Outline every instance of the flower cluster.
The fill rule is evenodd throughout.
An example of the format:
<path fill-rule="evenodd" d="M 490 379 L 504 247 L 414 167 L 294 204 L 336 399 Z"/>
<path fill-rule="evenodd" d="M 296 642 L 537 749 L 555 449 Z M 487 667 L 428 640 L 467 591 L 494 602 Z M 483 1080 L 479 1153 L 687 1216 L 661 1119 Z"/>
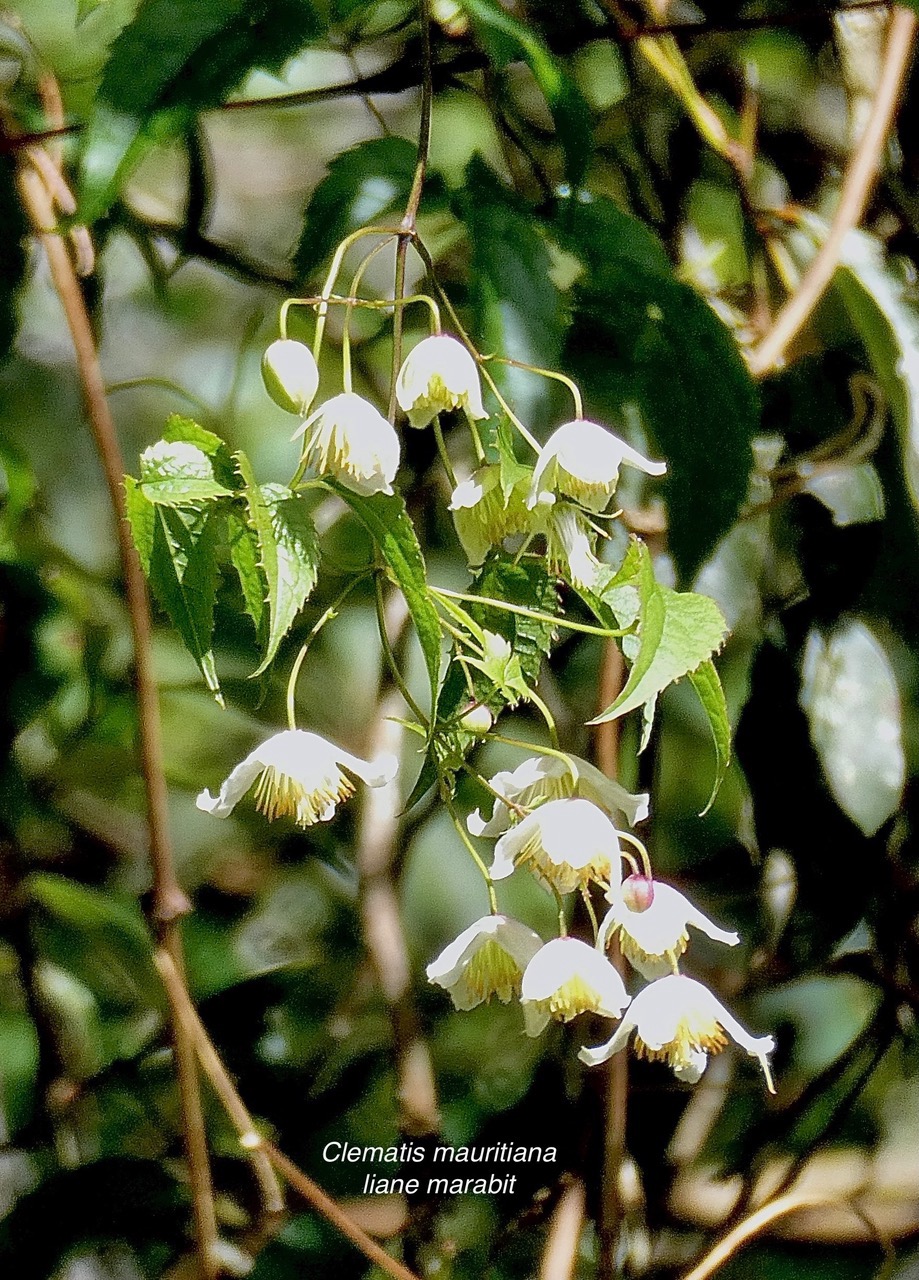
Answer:
<path fill-rule="evenodd" d="M 624 1048 L 632 1036 L 637 1054 L 667 1063 L 678 1078 L 694 1083 L 702 1076 L 709 1056 L 727 1045 L 727 1034 L 760 1063 L 771 1091 L 769 1056 L 774 1046 L 773 1038 L 751 1036 L 705 985 L 679 972 L 691 927 L 728 946 L 737 945 L 739 936 L 716 925 L 675 888 L 652 877 L 649 866 L 622 879 L 623 843 L 645 848 L 633 835 L 615 827 L 613 815 L 632 824 L 648 815 L 648 795 L 631 795 L 586 762 L 573 757 L 537 755 L 514 771 L 495 774 L 487 785 L 498 797 L 488 820 L 477 810 L 466 820 L 470 834 L 496 840 L 490 875 L 497 882 L 525 867 L 560 898 L 577 890 L 589 904 L 590 889 L 600 887 L 608 907 L 593 945 L 565 934 L 543 943 L 525 924 L 495 912 L 473 923 L 428 966 L 427 978 L 449 992 L 457 1008 L 468 1009 L 494 995 L 504 1002 L 519 997 L 528 1035 L 538 1035 L 552 1019 L 566 1021 L 587 1012 L 619 1021 L 607 1043 L 580 1051 L 583 1062 L 596 1066 Z M 649 982 L 632 997 L 606 952 L 615 938 L 632 968 Z"/>
<path fill-rule="evenodd" d="M 632 1040 L 638 1054 L 667 1063 L 681 1080 L 698 1081 L 711 1054 L 723 1049 L 729 1035 L 760 1063 L 771 1090 L 769 1059 L 774 1040 L 750 1035 L 705 986 L 679 971 L 691 927 L 730 947 L 739 937 L 715 924 L 674 887 L 654 879 L 646 849 L 630 829 L 647 817 L 649 796 L 631 794 L 586 761 L 553 747 L 483 781 L 492 799 L 490 815 L 476 809 L 458 829 L 486 878 L 491 911 L 462 931 L 427 968 L 428 980 L 448 991 L 457 1009 L 467 1010 L 491 999 L 521 1002 L 526 1033 L 537 1037 L 552 1020 L 567 1022 L 588 1012 L 617 1022 L 607 1043 L 579 1052 L 585 1064 L 601 1064 Z M 538 455 L 529 467 L 504 444 L 496 463 L 484 448 L 476 425 L 485 418 L 477 358 L 456 338 L 438 332 L 416 344 L 402 363 L 394 389 L 395 400 L 414 429 L 434 424 L 438 447 L 453 487 L 450 509 L 470 566 L 476 566 L 501 545 L 522 554 L 536 537 L 543 539 L 547 570 L 583 591 L 598 581 L 597 523 L 613 500 L 623 464 L 657 477 L 666 469 L 582 414 L 579 391 L 571 383 L 577 416 L 557 428 L 541 447 L 519 423 L 491 383 L 499 402 Z M 347 341 L 342 391 L 312 408 L 321 380 L 314 352 L 285 336 L 270 346 L 262 362 L 266 387 L 279 405 L 304 419 L 292 438 L 303 440 L 295 484 L 325 479 L 359 495 L 392 494 L 402 452 L 398 433 L 373 404 L 352 390 Z M 399 765 L 393 756 L 366 761 L 293 724 L 293 686 L 288 693 L 291 728 L 266 740 L 233 769 L 215 797 L 207 789 L 198 796 L 198 808 L 224 818 L 253 786 L 256 806 L 270 819 L 290 817 L 302 828 L 330 820 L 355 789 L 355 777 L 373 788 L 391 783 Z M 474 679 L 485 678 L 508 706 L 526 698 L 546 712 L 509 641 L 460 612 L 469 627 L 458 635 L 468 652 L 456 650 L 473 700 L 457 719 L 473 737 L 490 734 L 494 712 L 477 695 Z M 496 885 L 520 872 L 532 874 L 559 904 L 559 936 L 546 941 L 527 925 L 498 911 Z M 477 467 L 457 484 L 437 416 L 452 410 L 466 415 Z M 594 927 L 593 944 L 568 934 L 565 897 L 579 894 Z M 633 994 L 608 955 L 612 944 L 646 984 Z M 474 839 L 494 841 L 490 869 L 475 850 Z M 603 894 L 605 913 L 598 924 L 592 895 Z"/>
<path fill-rule="evenodd" d="M 537 536 L 544 539 L 549 570 L 577 587 L 590 588 L 596 583 L 599 563 L 594 551 L 599 530 L 592 519 L 605 511 L 615 492 L 622 464 L 656 477 L 665 473 L 665 463 L 650 460 L 601 425 L 580 416 L 556 428 L 530 467 L 514 462 L 512 476 L 498 463 L 485 462 L 454 488 L 450 505 L 458 536 L 471 566 L 480 565 L 490 550 L 513 538 L 525 544 Z M 395 428 L 370 401 L 350 390 L 350 376 L 343 392 L 325 400 L 310 413 L 321 379 L 313 352 L 299 341 L 283 338 L 271 344 L 262 361 L 266 388 L 281 407 L 304 418 L 293 439 L 302 439 L 300 475 L 330 478 L 360 495 L 391 494 L 400 463 L 401 445 Z M 460 340 L 438 332 L 416 344 L 404 360 L 396 381 L 396 400 L 412 427 L 425 428 L 443 412 L 461 410 L 471 427 L 487 418 L 476 361 Z"/>

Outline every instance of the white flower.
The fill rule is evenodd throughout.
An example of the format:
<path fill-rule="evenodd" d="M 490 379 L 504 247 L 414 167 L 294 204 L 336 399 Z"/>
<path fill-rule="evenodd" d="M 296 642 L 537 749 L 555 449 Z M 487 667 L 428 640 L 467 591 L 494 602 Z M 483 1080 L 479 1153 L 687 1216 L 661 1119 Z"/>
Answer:
<path fill-rule="evenodd" d="M 595 512 L 603 511 L 614 492 L 618 481 L 620 466 L 625 463 L 656 477 L 666 472 L 666 464 L 648 459 L 602 426 L 585 419 L 577 419 L 561 426 L 554 432 L 541 451 L 534 471 L 529 501 L 530 506 L 554 503 L 557 494 L 569 496 Z"/>
<path fill-rule="evenodd" d="M 648 793 L 633 795 L 588 762 L 576 756 L 567 756 L 565 760 L 556 756 L 540 755 L 526 759 L 515 771 L 499 771 L 489 781 L 490 787 L 502 797 L 523 809 L 529 809 L 545 801 L 576 795 L 590 800 L 608 813 L 621 813 L 630 826 L 648 817 Z M 490 838 L 500 836 L 512 825 L 515 815 L 511 808 L 501 800 L 496 799 L 491 818 L 486 821 L 477 808 L 467 819 L 467 827 L 472 835 Z"/>
<path fill-rule="evenodd" d="M 708 988 L 689 977 L 672 974 L 649 984 L 634 999 L 619 1027 L 607 1043 L 592 1049 L 586 1047 L 580 1051 L 579 1057 L 590 1066 L 598 1065 L 625 1047 L 631 1034 L 635 1031 L 635 1049 L 640 1056 L 667 1062 L 678 1078 L 694 1084 L 706 1069 L 709 1054 L 719 1052 L 727 1045 L 726 1030 L 748 1054 L 759 1059 L 770 1093 L 774 1091 L 768 1056 L 775 1048 L 772 1036 L 758 1037 L 751 1036 L 722 1005 Z"/>
<path fill-rule="evenodd" d="M 439 412 L 462 408 L 471 420 L 488 418 L 483 406 L 478 372 L 475 362 L 467 349 L 452 336 L 439 334 L 423 340 L 416 345 L 405 359 L 397 378 L 396 394 L 399 405 L 406 412 L 413 427 L 425 428 Z"/>
<path fill-rule="evenodd" d="M 490 548 L 500 544 L 506 537 L 529 532 L 534 523 L 532 513 L 527 509 L 526 498 L 529 485 L 528 472 L 507 491 L 502 487 L 500 465 L 489 464 L 480 468 L 468 479 L 457 486 L 453 493 L 450 505 L 457 533 L 471 566 L 476 567 L 481 564 Z"/>
<path fill-rule="evenodd" d="M 563 578 L 576 588 L 593 589 L 596 585 L 600 563 L 593 551 L 597 534 L 587 517 L 578 508 L 566 503 L 560 503 L 549 507 L 545 531 L 547 555 L 550 573 Z"/>
<path fill-rule="evenodd" d="M 540 949 L 529 962 L 522 978 L 521 997 L 527 1035 L 539 1035 L 551 1018 L 566 1022 L 583 1012 L 592 1012 L 613 1018 L 619 1017 L 630 1001 L 623 982 L 617 971 L 598 950 L 577 939 L 566 937 L 552 940 Z"/>
<path fill-rule="evenodd" d="M 279 406 L 291 413 L 306 414 L 316 394 L 319 384 L 319 372 L 316 361 L 309 347 L 298 341 L 290 339 L 281 339 L 272 343 L 265 352 L 262 359 L 262 375 L 268 393 Z"/>
<path fill-rule="evenodd" d="M 532 869 L 560 893 L 567 893 L 596 879 L 617 886 L 621 883 L 621 865 L 618 833 L 606 815 L 595 805 L 585 799 L 562 799 L 546 802 L 501 836 L 495 847 L 491 876 L 496 880 L 507 878 L 518 865 L 532 864 Z"/>
<path fill-rule="evenodd" d="M 346 487 L 360 494 L 391 493 L 400 458 L 399 438 L 391 424 L 366 400 L 353 392 L 338 395 L 320 405 L 295 434 L 293 438 L 304 435 L 303 461 L 319 475 L 331 475 Z"/>
<path fill-rule="evenodd" d="M 541 939 L 534 931 L 515 919 L 496 914 L 484 917 L 467 928 L 426 968 L 428 980 L 448 991 L 456 1009 L 469 1010 L 494 995 L 503 1003 L 507 1003 L 519 992 L 524 968 L 543 945 Z"/>
<path fill-rule="evenodd" d="M 722 930 L 712 922 L 681 893 L 668 884 L 641 876 L 630 876 L 622 885 L 621 893 L 611 895 L 612 905 L 601 926 L 598 944 L 602 949 L 618 929 L 622 952 L 634 968 L 648 979 L 659 978 L 676 970 L 680 956 L 685 952 L 688 942 L 688 926 L 692 925 L 714 940 L 733 946 L 739 942 L 738 933 Z"/>
<path fill-rule="evenodd" d="M 395 777 L 399 765 L 395 756 L 385 753 L 369 763 L 334 745 L 316 734 L 300 730 L 286 730 L 267 739 L 234 768 L 214 798 L 207 789 L 197 797 L 197 808 L 219 817 L 227 817 L 256 780 L 255 806 L 271 820 L 281 816 L 290 816 L 303 828 L 332 818 L 338 804 L 354 793 L 354 784 L 342 771 L 342 766 L 372 787 L 385 785 Z"/>

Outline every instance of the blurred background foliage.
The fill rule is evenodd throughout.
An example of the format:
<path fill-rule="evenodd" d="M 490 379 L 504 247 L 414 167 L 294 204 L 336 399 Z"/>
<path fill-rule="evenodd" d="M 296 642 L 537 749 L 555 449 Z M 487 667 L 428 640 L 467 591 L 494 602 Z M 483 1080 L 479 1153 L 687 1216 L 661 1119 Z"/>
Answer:
<path fill-rule="evenodd" d="M 654 865 L 745 939 L 730 956 L 699 946 L 693 963 L 751 1026 L 777 1032 L 777 1099 L 725 1056 L 691 1092 L 653 1064 L 631 1062 L 622 1275 L 681 1275 L 758 1186 L 803 1184 L 839 1198 L 837 1208 L 795 1215 L 728 1262 L 722 1277 L 919 1276 L 919 1086 L 916 814 L 919 440 L 919 95 L 907 91 L 863 230 L 849 239 L 834 282 L 780 370 L 755 384 L 740 353 L 762 334 L 822 238 L 882 63 L 887 7 L 785 3 L 433 0 L 434 103 L 431 160 L 419 224 L 443 283 L 482 348 L 565 369 L 580 379 L 588 411 L 671 463 L 662 501 L 645 507 L 623 477 L 624 518 L 650 542 L 660 576 L 714 596 L 733 630 L 719 661 L 736 735 L 736 757 L 714 807 L 700 820 L 712 781 L 709 732 L 686 681 L 665 693 L 649 748 L 637 757 L 639 725 L 622 728 L 622 780 L 651 788 Z M 150 881 L 127 629 L 108 502 L 84 418 L 69 339 L 44 261 L 26 242 L 8 146 L 0 155 L 0 673 L 0 1273 L 14 1280 L 115 1280 L 188 1275 L 188 1200 L 164 1011 L 144 918 Z M 52 76 L 61 90 L 66 161 L 97 251 L 96 273 L 84 281 L 128 465 L 178 410 L 248 451 L 261 478 L 287 481 L 293 461 L 289 421 L 265 396 L 257 368 L 286 292 L 315 289 L 339 237 L 372 219 L 401 216 L 414 168 L 422 58 L 417 6 L 400 0 L 23 0 L 0 11 L 0 79 L 5 117 L 25 133 L 49 126 L 37 88 Z M 195 911 L 183 926 L 192 994 L 248 1105 L 295 1160 L 347 1203 L 359 1189 L 355 1168 L 322 1162 L 327 1139 L 386 1144 L 401 1132 L 393 1014 L 368 963 L 361 933 L 358 805 L 303 835 L 242 809 L 223 825 L 196 811 L 193 798 L 283 720 L 284 676 L 301 639 L 369 549 L 355 518 L 330 507 L 322 534 L 326 572 L 271 675 L 252 681 L 256 638 L 234 604 L 230 573 L 216 621 L 216 661 L 229 709 L 219 708 L 170 629 L 156 632 L 173 839 Z M 489 1006 L 461 1016 L 423 982 L 423 964 L 479 913 L 480 883 L 441 808 L 429 800 L 403 819 L 393 866 L 415 981 L 414 1014 L 431 1050 L 446 1140 L 558 1145 L 558 1166 L 528 1169 L 514 1196 L 406 1204 L 398 1198 L 350 1207 L 384 1239 L 398 1237 L 418 1274 L 503 1280 L 539 1275 L 558 1197 L 578 1179 L 587 1187 L 587 1217 L 571 1275 L 596 1276 L 604 1143 L 604 1076 L 582 1077 L 568 1030 L 528 1041 L 515 1010 Z M 207 1099 L 227 1270 L 262 1280 L 366 1272 L 367 1263 L 322 1220 L 297 1212 L 267 1230 L 232 1129 Z M 298 688 L 302 722 L 358 752 L 380 717 L 381 665 L 372 593 L 359 589 L 312 649 Z M 540 683 L 571 750 L 590 755 L 602 642 L 580 635 L 557 645 Z M 466 573 L 426 433 L 406 438 L 407 494 L 434 581 L 461 587 Z M 379 315 L 356 317 L 358 388 L 386 402 L 390 330 Z M 502 383 L 541 439 L 565 409 L 560 389 L 509 369 Z M 675 23 L 691 89 L 673 92 L 632 36 L 651 23 Z M 695 127 L 699 93 L 728 137 L 753 139 L 740 166 Z M 538 928 L 552 904 L 512 881 L 503 901 Z M 382 297 L 391 287 L 392 257 L 381 253 L 365 279 Z M 479 763 L 486 773 L 519 762 L 519 754 L 492 742 Z M 507 732 L 541 742 L 537 719 L 509 715 Z M 424 663 L 409 647 L 410 684 L 424 697 Z M 420 761 L 405 747 L 408 784 Z M 463 810 L 482 798 L 461 787 Z"/>

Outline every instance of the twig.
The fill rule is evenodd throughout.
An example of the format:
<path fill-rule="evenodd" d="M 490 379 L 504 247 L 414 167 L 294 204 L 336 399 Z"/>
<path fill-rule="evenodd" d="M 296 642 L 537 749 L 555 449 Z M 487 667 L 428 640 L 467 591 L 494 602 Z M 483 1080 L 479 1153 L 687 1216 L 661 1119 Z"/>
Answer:
<path fill-rule="evenodd" d="M 612 1278 L 616 1273 L 616 1257 L 623 1217 L 623 1208 L 620 1187 L 620 1173 L 626 1153 L 626 1129 L 628 1094 L 628 1061 L 626 1053 L 611 1056 L 606 1068 L 606 1100 L 604 1122 L 603 1165 L 598 1226 L 599 1246 L 599 1276 Z M 599 684 L 599 710 L 604 710 L 615 701 L 624 683 L 625 671 L 623 656 L 615 640 L 608 639 L 604 645 Z M 615 779 L 618 773 L 619 721 L 611 720 L 596 726 L 595 749 L 598 766 L 609 777 Z M 609 959 L 621 976 L 625 976 L 625 964 L 617 940 L 611 949 Z"/>
<path fill-rule="evenodd" d="M 882 72 L 864 132 L 852 155 L 843 183 L 840 200 L 826 238 L 794 294 L 790 297 L 761 341 L 749 354 L 749 365 L 755 376 L 763 376 L 777 364 L 814 309 L 834 275 L 847 234 L 860 223 L 883 164 L 885 142 L 890 131 L 909 65 L 917 24 L 917 15 L 911 10 L 897 6 L 890 21 Z"/>
<path fill-rule="evenodd" d="M 420 1032 L 419 1021 L 411 996 L 411 976 L 408 946 L 393 875 L 393 860 L 397 846 L 400 806 L 399 790 L 394 782 L 366 793 L 358 835 L 357 862 L 360 875 L 360 909 L 364 942 L 389 1011 L 396 1061 L 401 1129 L 415 1136 L 437 1133 L 440 1121 L 434 1074 L 428 1047 Z M 399 754 L 404 731 L 394 718 L 402 713 L 400 693 L 392 688 L 380 698 L 370 750 L 372 756 L 384 751 Z M 385 631 L 390 650 L 405 627 L 409 615 L 402 595 L 394 591 L 381 610 L 380 627 Z"/>
<path fill-rule="evenodd" d="M 396 303 L 404 297 L 406 261 L 409 241 L 415 236 L 417 218 L 426 174 L 429 150 L 433 93 L 433 73 L 430 25 L 429 0 L 421 0 L 420 8 L 423 54 L 422 96 L 417 149 L 417 162 L 397 244 L 393 298 Z M 393 314 L 392 361 L 388 415 L 389 421 L 394 424 L 396 415 L 396 384 L 402 356 L 403 308 L 395 305 Z"/>
<path fill-rule="evenodd" d="M 190 997 L 184 979 L 177 969 L 170 954 L 164 949 L 158 948 L 154 954 L 154 962 L 171 1002 L 178 1010 L 189 1038 L 193 1043 L 202 1068 L 238 1133 L 241 1145 L 246 1149 L 251 1161 L 254 1175 L 259 1185 L 262 1202 L 266 1214 L 277 1215 L 284 1211 L 284 1198 L 269 1159 L 262 1148 L 262 1139 L 256 1128 L 252 1118 L 235 1088 L 227 1087 L 229 1077 Z"/>
<path fill-rule="evenodd" d="M 539 1272 L 538 1280 L 572 1280 L 575 1274 L 578 1260 L 578 1253 L 584 1222 L 586 1194 L 585 1185 L 581 1179 L 575 1179 L 564 1190 L 556 1206 L 551 1218 Z"/>
<path fill-rule="evenodd" d="M 37 170 L 28 163 L 21 164 L 18 176 L 21 198 L 33 230 L 47 256 L 52 279 L 70 330 L 87 412 L 115 518 L 120 559 L 134 646 L 135 683 L 141 765 L 145 784 L 153 886 L 153 922 L 161 946 L 167 951 L 180 975 L 184 967 L 179 922 L 191 907 L 177 879 L 168 827 L 167 795 L 163 765 L 158 697 L 151 657 L 151 617 L 143 572 L 126 524 L 123 487 L 124 465 L 98 359 L 92 327 L 76 271 L 63 239 L 56 233 L 52 194 Z M 177 1006 L 170 1000 L 170 1015 L 200 1269 L 203 1280 L 215 1280 L 219 1273 L 215 1250 L 217 1233 L 209 1157 L 194 1051 Z"/>
<path fill-rule="evenodd" d="M 269 1183 L 263 1168 L 267 1161 L 309 1205 L 335 1226 L 371 1261 L 396 1280 L 418 1280 L 414 1273 L 388 1254 L 316 1183 L 277 1148 L 258 1133 L 252 1118 L 214 1047 L 188 993 L 186 985 L 166 952 L 160 951 L 155 957 L 158 969 L 167 990 L 179 1005 L 184 1024 L 189 1030 L 203 1069 L 238 1133 L 241 1145 L 255 1161 L 257 1153 L 261 1158 L 259 1180 L 267 1194 Z M 272 1196 L 278 1190 L 271 1174 Z"/>
<path fill-rule="evenodd" d="M 684 1276 L 682 1280 L 706 1280 L 726 1262 L 746 1243 L 779 1218 L 804 1209 L 822 1207 L 835 1207 L 840 1203 L 839 1199 L 820 1194 L 797 1192 L 770 1201 L 745 1219 L 722 1239 L 693 1269 Z M 863 1221 L 865 1216 L 850 1202 L 845 1201 Z"/>

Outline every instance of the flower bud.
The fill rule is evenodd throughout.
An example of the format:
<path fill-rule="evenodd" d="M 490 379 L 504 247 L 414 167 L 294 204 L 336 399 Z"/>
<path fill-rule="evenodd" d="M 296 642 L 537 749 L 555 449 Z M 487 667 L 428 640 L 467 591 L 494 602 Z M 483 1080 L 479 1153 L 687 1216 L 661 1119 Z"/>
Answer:
<path fill-rule="evenodd" d="M 622 886 L 622 898 L 627 908 L 632 912 L 641 913 L 647 910 L 652 904 L 654 900 L 654 884 L 652 879 L 642 874 L 633 874 L 625 879 Z"/>
<path fill-rule="evenodd" d="M 319 370 L 310 348 L 301 342 L 291 339 L 280 339 L 273 342 L 264 353 L 262 360 L 262 376 L 267 391 L 276 404 L 288 412 L 302 415 L 306 414 L 317 392 L 319 383 Z"/>
<path fill-rule="evenodd" d="M 460 727 L 466 731 L 481 737 L 487 735 L 495 721 L 488 707 L 483 704 L 478 704 L 470 707 L 462 716 L 460 720 Z"/>

